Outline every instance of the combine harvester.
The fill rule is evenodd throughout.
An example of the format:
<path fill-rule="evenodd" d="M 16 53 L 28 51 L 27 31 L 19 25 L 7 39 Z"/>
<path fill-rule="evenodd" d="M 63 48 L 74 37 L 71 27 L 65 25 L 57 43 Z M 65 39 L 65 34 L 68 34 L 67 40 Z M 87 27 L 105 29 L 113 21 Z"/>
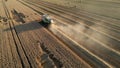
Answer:
<path fill-rule="evenodd" d="M 45 14 L 41 16 L 41 21 L 39 23 L 45 27 L 48 27 L 53 21 L 49 15 Z"/>

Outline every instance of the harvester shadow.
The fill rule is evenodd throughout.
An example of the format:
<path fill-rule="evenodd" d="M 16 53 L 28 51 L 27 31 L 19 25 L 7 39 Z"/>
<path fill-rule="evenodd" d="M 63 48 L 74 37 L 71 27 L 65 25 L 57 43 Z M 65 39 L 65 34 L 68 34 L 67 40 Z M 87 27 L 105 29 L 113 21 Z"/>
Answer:
<path fill-rule="evenodd" d="M 32 22 L 20 24 L 19 25 L 15 25 L 14 27 L 4 29 L 4 31 L 8 31 L 15 30 L 18 34 L 23 32 L 35 30 L 43 28 L 45 28 L 37 22 L 36 21 L 32 21 Z"/>

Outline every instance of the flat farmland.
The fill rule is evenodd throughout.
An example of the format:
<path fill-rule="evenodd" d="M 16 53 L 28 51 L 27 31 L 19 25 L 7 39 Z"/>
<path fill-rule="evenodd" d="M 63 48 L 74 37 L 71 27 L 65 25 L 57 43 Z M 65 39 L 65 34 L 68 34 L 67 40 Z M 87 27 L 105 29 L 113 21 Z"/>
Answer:
<path fill-rule="evenodd" d="M 120 66 L 120 34 L 120 25 L 119 16 L 117 12 L 112 15 L 109 14 L 112 12 L 117 11 L 115 7 L 113 11 L 113 9 L 105 8 L 109 6 L 116 7 L 118 7 L 117 6 L 116 2 L 119 3 L 119 1 L 106 1 L 100 1 L 90 0 L 92 1 L 85 0 L 81 1 L 82 5 L 78 3 L 79 4 L 76 4 L 77 0 L 73 1 L 72 0 L 68 1 L 67 0 L 63 2 L 62 0 L 57 5 L 56 0 L 49 2 L 51 1 L 35 0 L 0 0 L 0 36 L 0 68 L 119 68 Z M 50 25 L 47 26 L 47 27 L 41 24 L 41 16 L 45 14 L 48 14 L 53 21 Z M 99 8 L 105 10 L 100 12 Z M 60 4 L 61 3 L 63 3 L 66 2 L 66 5 Z M 94 10 L 93 5 L 97 5 L 98 6 L 94 6 L 96 10 Z M 107 15 L 107 10 L 111 10 L 110 11 Z M 105 6 L 104 8 L 101 6 Z M 90 7 L 85 7 L 88 6 Z"/>

